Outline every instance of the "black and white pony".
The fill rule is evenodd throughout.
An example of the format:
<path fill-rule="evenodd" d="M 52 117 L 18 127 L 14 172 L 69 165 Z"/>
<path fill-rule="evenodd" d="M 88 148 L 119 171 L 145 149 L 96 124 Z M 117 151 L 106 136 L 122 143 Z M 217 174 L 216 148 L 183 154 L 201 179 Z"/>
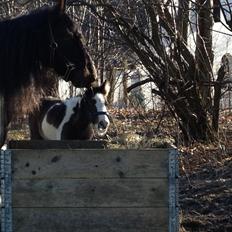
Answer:
<path fill-rule="evenodd" d="M 43 99 L 40 109 L 36 111 L 29 116 L 29 124 L 31 135 L 31 139 L 56 140 L 87 140 L 92 139 L 95 130 L 99 136 L 103 136 L 107 131 L 110 124 L 106 104 L 106 99 L 110 89 L 109 83 L 106 80 L 102 85 L 98 87 L 94 87 L 87 89 L 85 93 L 81 96 L 74 97 L 69 99 L 65 101 L 50 99 Z"/>
<path fill-rule="evenodd" d="M 45 7 L 30 13 L 30 14 L 18 17 L 13 19 L 0 22 L 0 147 L 4 142 L 6 135 L 6 130 L 7 126 L 11 120 L 13 115 L 21 113 L 27 113 L 33 111 L 35 107 L 39 105 L 39 100 L 49 85 L 44 73 L 49 69 L 53 70 L 66 81 L 71 81 L 74 86 L 79 87 L 90 87 L 92 82 L 96 81 L 96 71 L 92 60 L 82 40 L 82 35 L 79 33 L 75 24 L 65 12 L 65 0 L 59 0 L 58 4 L 54 7 Z"/>

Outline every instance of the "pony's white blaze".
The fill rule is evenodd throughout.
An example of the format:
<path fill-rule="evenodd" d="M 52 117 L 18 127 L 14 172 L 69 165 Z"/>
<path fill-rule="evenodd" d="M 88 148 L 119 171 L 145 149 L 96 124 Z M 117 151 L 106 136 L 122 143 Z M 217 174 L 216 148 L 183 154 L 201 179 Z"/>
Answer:
<path fill-rule="evenodd" d="M 107 112 L 107 109 L 105 105 L 105 98 L 103 94 L 99 93 L 95 94 L 95 95 L 93 99 L 96 101 L 96 107 L 98 112 L 102 111 Z"/>
<path fill-rule="evenodd" d="M 96 130 L 97 130 L 98 134 L 102 136 L 103 135 L 105 134 L 109 126 L 110 122 L 108 116 L 105 114 L 102 114 L 98 115 L 98 122 L 94 125 Z M 96 102 L 96 106 L 97 112 L 103 112 L 107 113 L 107 109 L 105 103 L 105 96 L 103 94 L 99 93 L 97 93 L 94 97 L 94 98 Z M 99 123 L 102 122 L 105 127 L 104 129 L 100 128 L 99 130 Z"/>
<path fill-rule="evenodd" d="M 61 140 L 61 135 L 64 124 L 69 121 L 71 117 L 74 113 L 74 107 L 76 107 L 77 103 L 80 104 L 81 98 L 82 97 L 74 97 L 63 103 L 66 105 L 66 110 L 65 115 L 63 119 L 58 128 L 55 127 L 47 122 L 47 114 L 46 117 L 43 119 L 42 124 L 42 130 L 44 139 L 51 140 Z M 48 112 L 56 105 L 60 104 L 58 103 L 51 107 Z"/>

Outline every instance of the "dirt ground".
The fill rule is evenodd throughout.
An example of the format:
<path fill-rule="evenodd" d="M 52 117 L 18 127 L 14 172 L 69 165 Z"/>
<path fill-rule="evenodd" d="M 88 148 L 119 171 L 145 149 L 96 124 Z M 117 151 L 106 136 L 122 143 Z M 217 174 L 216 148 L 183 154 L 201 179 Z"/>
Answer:
<path fill-rule="evenodd" d="M 232 232 L 232 114 L 221 115 L 220 120 L 220 134 L 218 143 L 208 145 L 196 144 L 191 147 L 180 149 L 182 152 L 180 158 L 180 178 L 179 193 L 181 228 L 182 232 L 186 231 L 223 232 Z"/>
<path fill-rule="evenodd" d="M 227 232 L 232 231 L 232 155 L 231 157 L 232 151 L 224 151 L 217 149 L 219 150 L 207 150 L 204 154 L 199 151 L 192 155 L 188 154 L 182 154 L 181 161 L 181 172 L 179 186 L 179 193 L 181 228 L 181 232 L 188 231 L 222 232 Z M 190 166 L 195 162 L 196 156 L 200 156 L 198 158 L 204 161 L 198 162 L 198 166 L 191 170 Z M 187 165 L 188 170 L 184 170 Z"/>
<path fill-rule="evenodd" d="M 201 144 L 195 144 L 190 147 L 182 147 L 179 145 L 178 138 L 179 131 L 177 126 L 166 114 L 164 118 L 159 118 L 158 114 L 144 114 L 137 111 L 122 110 L 110 111 L 113 119 L 110 131 L 105 139 L 108 140 L 113 148 L 135 148 L 158 147 L 167 147 L 171 144 L 177 146 L 180 152 L 180 167 L 179 190 L 180 216 L 180 232 L 232 232 L 232 117 L 221 117 L 221 141 L 216 144 L 205 145 Z M 9 134 L 9 138 L 18 139 L 28 139 L 28 129 L 21 129 L 11 130 Z"/>

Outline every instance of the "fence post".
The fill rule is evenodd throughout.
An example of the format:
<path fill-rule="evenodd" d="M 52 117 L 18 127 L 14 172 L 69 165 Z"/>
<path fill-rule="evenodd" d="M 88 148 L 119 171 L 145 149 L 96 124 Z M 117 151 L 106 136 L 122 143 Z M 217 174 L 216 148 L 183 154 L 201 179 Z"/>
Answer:
<path fill-rule="evenodd" d="M 4 115 L 5 117 L 4 104 L 5 104 L 4 100 L 4 96 L 1 92 L 0 94 L 0 148 L 1 150 L 1 146 L 5 139 L 4 130 L 5 119 Z"/>
<path fill-rule="evenodd" d="M 178 232 L 179 230 L 179 212 L 178 193 L 178 180 L 179 174 L 178 155 L 178 151 L 174 149 L 171 149 L 169 152 L 169 232 Z"/>
<path fill-rule="evenodd" d="M 12 232 L 12 190 L 11 163 L 11 151 L 9 150 L 0 150 L 0 168 L 1 184 L 0 188 L 1 202 L 1 232 Z"/>

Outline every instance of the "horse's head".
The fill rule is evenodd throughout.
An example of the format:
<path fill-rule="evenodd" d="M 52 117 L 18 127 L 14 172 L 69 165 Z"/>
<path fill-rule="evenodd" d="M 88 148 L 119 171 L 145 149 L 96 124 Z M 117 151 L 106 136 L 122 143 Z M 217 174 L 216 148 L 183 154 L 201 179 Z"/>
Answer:
<path fill-rule="evenodd" d="M 96 72 L 94 64 L 84 44 L 82 35 L 77 29 L 75 24 L 65 12 L 60 9 L 60 4 L 54 10 L 52 15 L 49 20 L 48 31 L 49 29 L 50 45 L 49 47 L 50 51 L 50 64 L 55 70 L 66 81 L 71 81 L 75 87 L 89 87 L 96 79 Z"/>
<path fill-rule="evenodd" d="M 110 90 L 110 86 L 108 81 L 105 81 L 101 86 L 89 88 L 85 93 L 82 100 L 82 107 L 83 107 L 86 114 L 86 117 L 94 124 L 94 128 L 98 135 L 101 136 L 105 135 L 107 131 L 110 124 L 109 118 L 106 105 L 107 99 L 106 99 Z"/>

